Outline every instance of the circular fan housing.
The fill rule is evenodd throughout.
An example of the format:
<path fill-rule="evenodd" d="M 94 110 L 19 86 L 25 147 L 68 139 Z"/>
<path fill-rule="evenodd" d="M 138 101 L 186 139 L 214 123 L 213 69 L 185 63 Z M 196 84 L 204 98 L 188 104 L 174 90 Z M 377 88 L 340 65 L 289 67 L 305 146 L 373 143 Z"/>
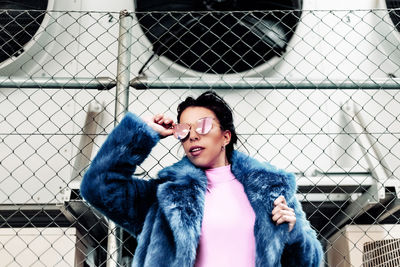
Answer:
<path fill-rule="evenodd" d="M 136 0 L 135 7 L 137 16 L 142 30 L 153 46 L 153 53 L 165 57 L 183 67 L 197 72 L 213 74 L 228 74 L 248 71 L 267 62 L 273 57 L 280 56 L 286 51 L 287 45 L 293 34 L 300 19 L 302 4 L 300 0 L 265 1 L 247 0 L 205 0 L 201 1 L 195 0 L 190 1 L 174 0 Z"/>
<path fill-rule="evenodd" d="M 378 24 L 374 27 L 378 35 L 382 39 L 379 43 L 379 47 L 381 47 L 385 50 L 383 50 L 387 56 L 386 64 L 381 66 L 389 77 L 400 77 L 400 53 L 399 49 L 400 41 L 400 0 L 380 0 L 378 3 L 376 14 L 380 14 L 381 18 L 377 23 Z"/>
<path fill-rule="evenodd" d="M 388 9 L 390 9 L 389 15 L 398 33 L 399 31 L 400 33 L 400 0 L 386 0 L 386 4 Z"/>
<path fill-rule="evenodd" d="M 12 57 L 17 57 L 24 52 L 24 48 L 33 38 L 40 27 L 44 17 L 44 13 L 43 10 L 46 10 L 48 4 L 48 0 L 21 0 L 19 1 L 0 1 L 0 43 L 0 63 L 1 63 Z"/>

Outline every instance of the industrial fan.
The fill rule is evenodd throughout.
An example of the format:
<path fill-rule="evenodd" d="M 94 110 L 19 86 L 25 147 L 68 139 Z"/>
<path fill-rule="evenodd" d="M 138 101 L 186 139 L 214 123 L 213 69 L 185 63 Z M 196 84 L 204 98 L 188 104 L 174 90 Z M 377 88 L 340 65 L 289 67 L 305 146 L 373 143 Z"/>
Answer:
<path fill-rule="evenodd" d="M 389 15 L 398 33 L 399 32 L 400 34 L 400 1 L 398 0 L 386 0 L 386 4 L 388 9 L 390 10 Z"/>
<path fill-rule="evenodd" d="M 288 43 L 293 35 L 301 16 L 302 0 L 263 1 L 251 0 L 246 1 L 240 0 L 205 0 L 201 1 L 191 0 L 186 1 L 178 0 L 171 1 L 161 0 L 136 0 L 135 9 L 140 26 L 146 37 L 151 42 L 153 55 L 162 56 L 183 67 L 200 73 L 217 74 L 228 74 L 248 71 L 267 62 L 274 57 L 280 57 L 285 51 Z"/>
<path fill-rule="evenodd" d="M 379 43 L 379 47 L 383 47 L 383 52 L 387 55 L 388 59 L 385 66 L 384 64 L 382 67 L 387 72 L 389 77 L 400 77 L 400 70 L 399 72 L 400 65 L 400 53 L 399 49 L 400 41 L 400 0 L 382 0 L 378 2 L 379 13 L 382 17 L 381 21 L 377 24 L 376 29 L 384 39 Z"/>
<path fill-rule="evenodd" d="M 23 0 L 19 1 L 0 1 L 1 16 L 0 17 L 0 63 L 1 63 L 10 58 L 20 56 L 24 51 L 24 46 L 31 41 L 38 30 L 43 20 L 45 13 L 42 11 L 47 9 L 48 1 L 44 0 L 39 1 L 35 0 Z"/>

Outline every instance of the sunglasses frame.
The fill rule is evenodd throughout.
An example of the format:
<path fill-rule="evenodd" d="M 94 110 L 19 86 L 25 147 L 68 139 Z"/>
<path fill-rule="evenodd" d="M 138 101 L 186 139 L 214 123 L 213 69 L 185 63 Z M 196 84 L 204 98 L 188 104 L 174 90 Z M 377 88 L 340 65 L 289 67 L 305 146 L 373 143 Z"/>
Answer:
<path fill-rule="evenodd" d="M 196 128 L 195 130 L 198 134 L 205 135 L 209 133 L 212 130 L 213 126 L 212 121 L 216 119 L 212 117 L 202 117 L 204 118 L 200 118 L 194 123 L 196 124 Z M 187 138 L 191 130 L 193 125 L 188 123 L 178 123 L 172 127 L 174 131 L 174 137 L 179 140 L 183 140 Z M 197 126 L 201 123 L 200 120 L 211 119 L 211 126 L 209 130 L 208 130 L 204 133 L 198 131 L 199 128 L 201 129 L 202 128 Z M 187 126 L 186 133 L 183 137 L 180 137 L 177 132 L 176 129 L 179 125 L 182 126 Z"/>

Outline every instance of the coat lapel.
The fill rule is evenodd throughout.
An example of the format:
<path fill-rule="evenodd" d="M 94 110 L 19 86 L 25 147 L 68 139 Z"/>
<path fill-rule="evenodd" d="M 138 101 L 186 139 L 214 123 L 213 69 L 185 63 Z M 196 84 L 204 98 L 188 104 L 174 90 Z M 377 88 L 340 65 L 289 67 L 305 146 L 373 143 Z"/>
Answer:
<path fill-rule="evenodd" d="M 277 227 L 272 220 L 271 214 L 274 207 L 273 203 L 276 198 L 282 195 L 289 201 L 295 196 L 296 187 L 295 180 L 293 175 L 277 169 L 268 163 L 262 163 L 244 154 L 238 152 L 234 152 L 232 160 L 232 171 L 236 178 L 243 184 L 245 192 L 256 215 L 256 219 L 255 223 L 254 232 L 256 240 L 256 266 L 269 266 L 273 267 L 280 266 L 280 257 L 289 236 L 286 223 Z"/>
<path fill-rule="evenodd" d="M 196 256 L 196 252 L 201 230 L 201 223 L 203 215 L 204 205 L 204 196 L 207 185 L 207 179 L 204 172 L 200 169 L 191 164 L 186 157 L 179 162 L 160 171 L 159 176 L 162 179 L 169 179 L 169 181 L 162 184 L 158 187 L 157 195 L 161 208 L 165 215 L 170 225 L 175 240 L 176 250 L 176 256 L 173 266 L 193 266 Z"/>
<path fill-rule="evenodd" d="M 264 162 L 260 162 L 253 158 L 237 151 L 234 151 L 232 158 L 232 171 L 234 175 L 242 184 L 250 202 L 254 210 L 262 209 L 269 213 L 273 210 L 273 201 L 282 194 L 288 200 L 293 197 L 296 191 L 296 185 L 292 175 L 282 170 L 277 169 L 268 163 Z"/>

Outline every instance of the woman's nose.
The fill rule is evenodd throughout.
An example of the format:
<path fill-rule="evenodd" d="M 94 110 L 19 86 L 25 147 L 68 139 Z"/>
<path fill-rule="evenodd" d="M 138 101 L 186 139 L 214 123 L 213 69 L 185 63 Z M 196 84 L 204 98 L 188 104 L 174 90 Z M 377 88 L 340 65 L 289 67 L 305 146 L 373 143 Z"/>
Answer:
<path fill-rule="evenodd" d="M 194 127 L 191 127 L 189 133 L 189 139 L 192 141 L 198 140 L 199 138 L 199 134 L 196 132 Z"/>

